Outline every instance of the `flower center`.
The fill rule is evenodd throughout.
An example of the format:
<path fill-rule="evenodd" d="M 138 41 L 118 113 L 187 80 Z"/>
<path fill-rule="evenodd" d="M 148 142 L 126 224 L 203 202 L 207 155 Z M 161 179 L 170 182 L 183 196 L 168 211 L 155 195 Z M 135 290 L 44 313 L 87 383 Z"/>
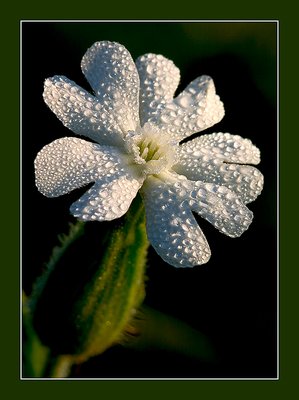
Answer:
<path fill-rule="evenodd" d="M 166 169 L 168 169 L 177 161 L 177 143 L 174 143 L 166 137 L 164 132 L 160 132 L 157 128 L 146 123 L 144 127 L 135 132 L 129 132 L 126 138 L 126 143 L 128 151 L 133 157 L 133 163 L 144 175 L 157 174 Z"/>
<path fill-rule="evenodd" d="M 159 160 L 160 157 L 164 155 L 162 153 L 158 144 L 150 138 L 145 138 L 143 141 L 142 138 L 138 144 L 137 142 L 137 145 L 139 149 L 139 156 L 147 162 L 153 160 Z"/>

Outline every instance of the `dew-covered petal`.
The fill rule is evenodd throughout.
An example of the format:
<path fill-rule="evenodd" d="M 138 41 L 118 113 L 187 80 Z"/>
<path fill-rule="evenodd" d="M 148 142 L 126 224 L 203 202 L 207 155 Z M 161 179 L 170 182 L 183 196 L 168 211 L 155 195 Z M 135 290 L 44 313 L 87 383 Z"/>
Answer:
<path fill-rule="evenodd" d="M 194 217 L 187 202 L 173 191 L 173 185 L 154 177 L 148 177 L 142 189 L 145 204 L 147 233 L 150 242 L 162 259 L 166 262 L 175 267 L 191 267 L 206 263 L 210 257 L 210 249 L 206 239 Z"/>
<path fill-rule="evenodd" d="M 89 138 L 101 144 L 116 145 L 122 143 L 123 133 L 118 124 L 114 115 L 109 113 L 109 109 L 87 91 L 83 89 L 74 82 L 63 76 L 55 76 L 45 80 L 43 96 L 46 103 L 64 125 L 75 133 Z"/>
<path fill-rule="evenodd" d="M 93 44 L 87 51 L 83 57 L 81 64 L 82 70 L 100 102 L 105 104 L 107 111 L 115 116 L 119 125 L 124 132 L 131 130 L 135 130 L 139 123 L 139 76 L 134 62 L 130 54 L 126 48 L 118 43 L 106 41 L 101 41 Z"/>
<path fill-rule="evenodd" d="M 173 62 L 163 56 L 149 53 L 142 56 L 136 60 L 136 64 L 140 79 L 140 118 L 142 126 L 149 118 L 157 113 L 157 108 L 165 105 L 165 103 L 172 101 L 175 92 L 178 86 L 180 78 L 180 72 Z"/>
<path fill-rule="evenodd" d="M 209 76 L 201 76 L 190 83 L 184 91 L 172 101 L 167 103 L 157 111 L 156 115 L 152 116 L 149 120 L 159 125 L 161 129 L 170 134 L 178 141 L 180 141 L 194 133 L 199 132 L 212 126 L 220 121 L 224 115 L 224 107 L 219 97 L 216 93 L 213 81 Z"/>
<path fill-rule="evenodd" d="M 128 174 L 126 174 L 115 179 L 112 179 L 108 177 L 103 177 L 101 181 L 97 181 L 79 200 L 73 203 L 70 208 L 71 213 L 77 218 L 85 221 L 89 220 L 94 221 L 106 221 L 113 220 L 120 217 L 126 213 L 132 201 L 136 195 L 142 184 L 142 180 L 133 177 Z"/>
<path fill-rule="evenodd" d="M 124 173 L 125 166 L 121 155 L 113 146 L 101 146 L 78 138 L 66 137 L 54 141 L 42 148 L 35 160 L 35 173 L 36 185 L 39 191 L 46 196 L 51 197 L 56 197 L 67 193 L 75 189 L 97 180 L 104 176 L 109 177 L 116 177 Z"/>
<path fill-rule="evenodd" d="M 179 162 L 172 168 L 178 173 L 184 175 L 191 180 L 207 182 L 225 186 L 234 191 L 241 199 L 246 204 L 256 199 L 261 192 L 263 187 L 263 176 L 259 170 L 252 166 L 233 163 L 248 163 L 257 164 L 260 159 L 260 153 L 258 148 L 254 146 L 250 140 L 226 133 L 216 133 L 218 134 L 203 135 L 179 146 Z"/>
<path fill-rule="evenodd" d="M 205 155 L 231 163 L 248 164 L 252 164 L 257 165 L 260 161 L 260 150 L 248 139 L 243 138 L 238 135 L 234 135 L 227 133 L 223 133 L 215 133 L 202 135 L 181 145 L 180 150 L 181 158 L 194 158 Z"/>
<path fill-rule="evenodd" d="M 209 159 L 203 160 L 198 159 L 188 164 L 177 164 L 172 168 L 178 173 L 184 175 L 190 180 L 198 181 L 199 180 L 208 183 L 212 183 L 225 186 L 236 193 L 245 204 L 252 202 L 259 196 L 263 188 L 263 183 L 264 179 L 262 173 L 254 167 L 246 165 L 230 164 L 224 163 L 218 160 Z"/>
<path fill-rule="evenodd" d="M 193 189 L 189 194 L 189 204 L 191 209 L 207 220 L 217 228 L 221 232 L 231 237 L 238 237 L 246 230 L 247 230 L 252 221 L 253 213 L 249 210 L 235 193 L 226 187 L 217 185 L 210 183 L 198 182 L 192 182 Z"/>

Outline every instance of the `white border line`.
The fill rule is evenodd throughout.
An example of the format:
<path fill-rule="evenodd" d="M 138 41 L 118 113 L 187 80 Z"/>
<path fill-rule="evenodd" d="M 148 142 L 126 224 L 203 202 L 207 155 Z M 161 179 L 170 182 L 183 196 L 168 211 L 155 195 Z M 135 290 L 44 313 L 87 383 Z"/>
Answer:
<path fill-rule="evenodd" d="M 136 19 L 130 20 L 125 20 L 121 19 L 119 20 L 20 20 L 19 28 L 20 32 L 19 36 L 20 44 L 19 55 L 20 59 L 19 63 L 20 71 L 19 75 L 20 89 L 20 99 L 19 103 L 20 111 L 20 175 L 20 347 L 20 380 L 37 381 L 50 381 L 55 380 L 78 381 L 171 381 L 278 381 L 280 378 L 280 358 L 279 354 L 280 348 L 280 337 L 279 333 L 280 313 L 280 294 L 279 277 L 280 273 L 279 262 L 279 183 L 279 126 L 279 109 L 280 105 L 279 100 L 279 96 L 280 92 L 279 87 L 280 81 L 279 77 L 280 69 L 279 58 L 280 54 L 279 29 L 279 20 L 258 19 L 258 20 L 174 20 L 140 20 Z M 276 47 L 277 55 L 276 53 L 277 71 L 276 75 L 277 89 L 276 95 L 277 115 L 277 127 L 276 131 L 277 139 L 277 211 L 277 276 L 277 376 L 273 378 L 181 378 L 90 378 L 31 378 L 23 377 L 22 364 L 22 132 L 22 40 L 22 23 L 32 23 L 36 23 L 40 22 L 77 23 L 130 23 L 134 22 L 153 23 L 237 23 L 276 23 L 276 38 L 277 42 Z"/>
<path fill-rule="evenodd" d="M 22 338 L 23 316 L 22 308 L 23 306 L 23 290 L 22 257 L 23 253 L 22 238 L 22 231 L 23 227 L 22 222 L 22 165 L 23 161 L 22 156 L 22 123 L 23 119 L 22 106 L 22 23 L 20 23 L 20 27 L 19 38 L 20 41 L 19 46 L 19 69 L 20 67 L 19 76 L 19 113 L 20 117 L 19 126 L 20 131 L 19 136 L 19 155 L 20 159 L 19 164 L 19 173 L 20 181 L 19 185 L 20 207 L 19 211 L 20 219 L 20 224 L 19 241 L 20 251 L 19 255 L 20 259 L 20 273 L 19 277 L 20 283 L 20 336 L 20 342 L 19 346 L 20 352 L 20 378 L 22 381 L 23 370 L 23 355 Z"/>
<path fill-rule="evenodd" d="M 112 20 L 108 19 L 102 20 L 92 20 L 94 19 L 86 20 L 74 20 L 70 19 L 60 20 L 32 20 L 20 20 L 21 23 L 26 22 L 41 22 L 74 23 L 72 22 L 81 23 L 111 23 L 126 22 L 131 23 L 133 22 L 152 23 L 168 22 L 171 23 L 222 23 L 220 22 L 227 23 L 262 23 L 260 22 L 267 23 L 278 23 L 279 20 L 258 19 L 254 20 L 248 20 L 226 19 L 228 20 L 221 19 L 217 20 L 217 19 L 212 20 L 206 19 L 200 20 L 196 20 L 180 19 L 176 20 L 170 19 L 149 19 L 145 20 L 141 19 L 122 19 Z"/>
<path fill-rule="evenodd" d="M 277 104 L 276 102 L 277 114 L 277 169 L 276 173 L 277 179 L 277 192 L 276 196 L 277 200 L 277 222 L 276 220 L 277 226 L 277 377 L 279 380 L 280 374 L 280 332 L 279 328 L 280 318 L 280 266 L 279 235 L 279 228 L 280 224 L 279 219 L 279 207 L 280 203 L 279 194 L 280 185 L 279 180 L 279 173 L 280 165 L 279 161 L 280 149 L 279 145 L 280 119 L 279 113 L 280 107 L 280 79 L 279 81 L 280 65 L 279 61 L 280 59 L 280 43 L 279 38 L 280 28 L 278 20 L 277 23 L 277 58 L 277 89 L 276 94 Z"/>

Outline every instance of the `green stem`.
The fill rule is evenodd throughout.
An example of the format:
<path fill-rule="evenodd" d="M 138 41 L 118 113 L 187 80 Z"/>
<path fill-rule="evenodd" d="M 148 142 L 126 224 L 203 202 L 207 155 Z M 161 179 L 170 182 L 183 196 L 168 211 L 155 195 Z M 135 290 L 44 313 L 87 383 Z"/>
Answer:
<path fill-rule="evenodd" d="M 78 302 L 75 312 L 77 319 L 77 324 L 85 327 L 86 338 L 85 349 L 78 357 L 79 362 L 93 355 L 101 353 L 112 345 L 121 341 L 127 327 L 130 323 L 136 310 L 143 301 L 145 294 L 144 282 L 148 242 L 146 234 L 144 208 L 139 195 L 132 204 L 121 225 L 112 231 L 106 244 L 106 250 L 102 258 L 100 267 L 94 277 L 87 286 L 81 302 Z"/>
<path fill-rule="evenodd" d="M 111 346 L 122 341 L 126 328 L 130 323 L 137 309 L 142 302 L 145 294 L 144 282 L 148 243 L 145 226 L 145 214 L 143 205 L 139 194 L 133 202 L 129 210 L 123 218 L 111 223 L 100 223 L 92 222 L 84 224 L 80 222 L 71 227 L 69 235 L 64 237 L 60 247 L 53 252 L 53 256 L 49 263 L 48 268 L 40 279 L 32 296 L 31 300 L 33 319 L 33 325 L 42 343 L 50 349 L 52 354 L 64 356 L 63 358 L 58 357 L 53 366 L 45 369 L 45 373 L 63 370 L 62 365 L 68 365 L 67 360 L 71 360 L 77 363 L 81 363 L 90 357 L 102 353 Z"/>
<path fill-rule="evenodd" d="M 52 378 L 65 378 L 69 376 L 73 362 L 73 360 L 71 356 L 56 355 L 51 352 L 50 351 L 48 359 L 44 367 L 43 376 L 41 377 Z"/>

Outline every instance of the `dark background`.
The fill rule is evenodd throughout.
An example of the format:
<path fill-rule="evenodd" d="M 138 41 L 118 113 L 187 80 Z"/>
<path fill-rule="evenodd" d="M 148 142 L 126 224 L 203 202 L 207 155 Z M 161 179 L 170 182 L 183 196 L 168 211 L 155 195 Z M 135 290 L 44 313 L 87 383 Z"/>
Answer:
<path fill-rule="evenodd" d="M 68 213 L 69 205 L 79 196 L 78 192 L 55 199 L 46 199 L 35 189 L 33 162 L 38 151 L 46 144 L 60 137 L 73 135 L 46 106 L 42 98 L 44 78 L 59 74 L 66 76 L 85 88 L 89 88 L 80 69 L 80 61 L 85 52 L 95 41 L 104 40 L 118 41 L 127 47 L 134 59 L 147 52 L 159 53 L 173 60 L 181 71 L 181 82 L 178 92 L 199 75 L 206 74 L 212 76 L 218 93 L 224 103 L 226 115 L 220 123 L 204 132 L 228 132 L 250 138 L 261 150 L 262 161 L 258 167 L 265 176 L 265 185 L 261 196 L 248 207 L 254 212 L 254 222 L 241 238 L 232 239 L 223 235 L 205 221 L 200 219 L 200 224 L 210 244 L 212 256 L 208 264 L 190 269 L 176 269 L 166 264 L 150 248 L 149 259 L 146 304 L 166 314 L 178 318 L 204 334 L 211 340 L 221 360 L 217 365 L 207 365 L 199 360 L 172 352 L 155 349 L 142 352 L 117 346 L 72 371 L 75 377 L 276 377 L 277 270 L 276 213 L 277 160 L 276 93 L 276 25 L 272 23 L 29 23 L 23 23 L 22 36 L 22 182 L 23 253 L 22 272 L 25 293 L 29 295 L 36 277 L 40 274 L 44 263 L 49 259 L 53 246 L 58 243 L 57 235 L 67 231 L 69 222 L 74 220 Z"/>

